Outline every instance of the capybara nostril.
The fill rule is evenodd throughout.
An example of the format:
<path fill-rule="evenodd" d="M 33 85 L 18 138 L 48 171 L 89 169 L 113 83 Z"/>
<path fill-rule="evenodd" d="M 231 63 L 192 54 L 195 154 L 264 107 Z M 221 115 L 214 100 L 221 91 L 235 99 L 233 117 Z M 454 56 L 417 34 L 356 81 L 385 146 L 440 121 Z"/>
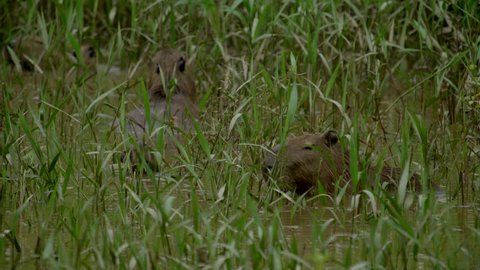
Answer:
<path fill-rule="evenodd" d="M 266 156 L 262 165 L 262 169 L 264 173 L 269 173 L 273 170 L 276 159 L 276 152 L 267 151 Z"/>
<path fill-rule="evenodd" d="M 269 165 L 265 164 L 264 164 L 262 168 L 262 170 L 264 174 L 268 174 L 272 172 L 273 168 L 273 166 L 268 164 Z"/>
<path fill-rule="evenodd" d="M 268 157 L 264 160 L 264 161 L 262 165 L 262 169 L 271 169 L 272 165 Z"/>
<path fill-rule="evenodd" d="M 266 164 L 266 162 L 265 161 L 262 167 L 262 175 L 264 180 L 268 180 L 272 175 L 273 170 L 273 166 L 270 164 Z"/>

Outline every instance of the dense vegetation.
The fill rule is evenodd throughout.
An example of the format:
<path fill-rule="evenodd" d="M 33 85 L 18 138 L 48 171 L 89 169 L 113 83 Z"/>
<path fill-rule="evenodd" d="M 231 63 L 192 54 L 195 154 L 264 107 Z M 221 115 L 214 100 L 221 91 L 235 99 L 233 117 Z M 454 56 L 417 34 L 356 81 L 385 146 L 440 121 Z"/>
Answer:
<path fill-rule="evenodd" d="M 43 41 L 46 58 L 78 50 L 79 44 L 90 43 L 99 51 L 99 63 L 121 66 L 122 73 L 113 78 L 107 74 L 73 66 L 73 77 L 70 62 L 60 60 L 47 65 L 42 72 L 18 72 L 2 59 L 0 69 L 1 104 L 0 109 L 0 264 L 12 268 L 172 269 L 197 268 L 306 268 L 469 269 L 480 266 L 479 156 L 480 146 L 480 6 L 477 1 L 247 1 L 28 1 L 0 1 L 0 40 L 2 48 L 23 36 L 35 35 Z M 359 180 L 367 164 L 390 164 L 421 175 L 423 183 L 431 181 L 445 188 L 444 201 L 428 189 L 407 196 L 402 188 L 392 198 L 378 189 L 360 192 L 361 199 L 351 204 L 351 195 L 303 197 L 278 189 L 274 180 L 264 181 L 261 168 L 265 149 L 284 141 L 288 135 L 322 131 L 335 128 L 342 136 L 342 143 L 351 150 L 351 173 Z M 122 162 L 121 155 L 134 142 L 115 133 L 111 123 L 117 117 L 145 100 L 146 63 L 153 53 L 166 46 L 177 47 L 186 52 L 195 69 L 201 115 L 195 134 L 185 134 L 187 141 L 175 161 L 165 162 L 158 174 L 143 164 L 143 173 L 130 171 L 129 161 Z"/>

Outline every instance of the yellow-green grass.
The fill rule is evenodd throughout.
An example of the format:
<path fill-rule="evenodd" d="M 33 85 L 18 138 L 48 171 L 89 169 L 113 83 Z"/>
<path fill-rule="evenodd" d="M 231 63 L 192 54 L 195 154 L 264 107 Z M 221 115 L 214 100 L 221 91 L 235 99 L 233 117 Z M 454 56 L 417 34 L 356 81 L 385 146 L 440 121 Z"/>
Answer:
<path fill-rule="evenodd" d="M 2 48 L 24 34 L 39 36 L 44 44 L 46 56 L 78 50 L 80 44 L 89 42 L 100 52 L 98 61 L 107 66 L 118 65 L 123 72 L 115 78 L 76 67 L 65 61 L 44 67 L 45 74 L 18 72 L 2 59 L 0 69 L 1 106 L 0 217 L 0 264 L 9 268 L 124 269 L 237 269 L 405 268 L 470 269 L 480 266 L 479 190 L 480 82 L 480 7 L 477 1 L 114 1 L 38 1 L 0 2 L 0 40 Z M 194 64 L 201 116 L 193 132 L 187 133 L 179 155 L 161 166 L 160 172 L 152 171 L 144 161 L 139 167 L 142 172 L 131 172 L 129 159 L 122 159 L 123 151 L 140 150 L 132 138 L 112 130 L 113 119 L 146 102 L 145 82 L 149 57 L 161 47 L 180 47 Z M 350 149 L 350 172 L 355 183 L 364 180 L 366 165 L 400 167 L 407 173 L 419 173 L 423 186 L 421 193 L 406 193 L 407 174 L 400 179 L 400 187 L 393 197 L 376 187 L 359 192 L 360 200 L 352 206 L 350 194 L 321 195 L 311 198 L 280 190 L 275 176 L 265 180 L 261 170 L 265 149 L 284 142 L 288 136 L 305 132 L 320 132 L 335 128 L 342 136 L 342 144 Z M 428 185 L 429 181 L 444 187 L 446 200 L 439 201 Z"/>

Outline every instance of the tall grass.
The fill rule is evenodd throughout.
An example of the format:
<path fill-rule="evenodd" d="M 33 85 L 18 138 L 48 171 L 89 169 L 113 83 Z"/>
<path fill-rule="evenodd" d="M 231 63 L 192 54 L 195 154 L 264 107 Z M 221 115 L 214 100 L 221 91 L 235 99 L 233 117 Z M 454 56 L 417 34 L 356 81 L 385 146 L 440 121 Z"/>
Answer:
<path fill-rule="evenodd" d="M 0 42 L 3 47 L 23 36 L 34 35 L 42 39 L 44 58 L 54 60 L 39 63 L 35 73 L 19 72 L 2 60 L 0 67 L 0 155 L 0 264 L 10 268 L 94 268 L 189 269 L 193 268 L 312 269 L 335 268 L 418 268 L 455 269 L 474 268 L 480 264 L 478 195 L 479 181 L 479 107 L 480 11 L 477 1 L 306 1 L 292 2 L 266 1 L 89 1 L 32 1 L 0 3 Z M 123 128 L 126 111 L 148 102 L 144 85 L 147 60 L 157 49 L 168 46 L 178 47 L 187 53 L 195 68 L 201 118 L 194 123 L 195 134 L 184 134 L 180 154 L 162 162 L 160 172 L 153 171 L 143 159 L 139 171 L 131 171 L 131 160 L 121 158 L 122 151 L 142 151 L 133 140 L 112 130 L 112 120 L 119 118 Z M 403 168 L 398 190 L 392 195 L 377 187 L 366 191 L 357 183 L 358 198 L 347 194 L 302 197 L 280 189 L 275 177 L 265 180 L 261 168 L 265 148 L 284 143 L 288 135 L 322 131 L 332 128 L 338 130 L 351 153 L 350 172 L 355 183 L 366 180 L 365 168 L 372 164 L 379 169 L 385 164 Z M 67 53 L 78 50 L 82 43 L 91 43 L 99 51 L 99 64 L 120 66 L 123 74 L 116 76 L 82 69 L 63 60 Z M 406 181 L 413 172 L 421 175 L 422 191 L 415 194 L 406 192 Z M 446 193 L 446 202 L 436 200 L 429 182 L 442 186 Z"/>

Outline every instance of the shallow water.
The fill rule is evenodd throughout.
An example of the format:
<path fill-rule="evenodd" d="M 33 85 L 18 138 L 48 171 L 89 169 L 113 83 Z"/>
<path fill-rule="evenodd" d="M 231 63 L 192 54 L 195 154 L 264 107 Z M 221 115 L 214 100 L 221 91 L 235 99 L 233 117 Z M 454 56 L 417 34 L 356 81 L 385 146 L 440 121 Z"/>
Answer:
<path fill-rule="evenodd" d="M 285 251 L 294 253 L 306 261 L 308 265 L 314 267 L 320 264 L 317 260 L 326 260 L 326 268 L 340 268 L 364 263 L 362 259 L 368 258 L 370 248 L 378 252 L 381 248 L 368 246 L 376 243 L 371 238 L 379 237 L 379 242 L 396 242 L 402 232 L 396 231 L 396 220 L 391 213 L 384 209 L 375 217 L 370 209 L 352 208 L 350 204 L 336 205 L 328 201 L 314 200 L 298 205 L 292 202 L 283 202 L 278 209 L 272 206 L 278 212 L 259 209 L 260 216 L 267 225 L 275 218 L 277 213 L 280 222 L 281 232 L 291 250 Z M 54 230 L 48 222 L 40 224 L 37 212 L 42 212 L 41 201 L 37 201 L 34 210 L 21 213 L 17 228 L 4 227 L 1 238 L 6 243 L 5 256 L 7 263 L 15 264 L 21 268 L 37 268 L 40 255 L 48 258 L 49 254 L 40 254 L 36 247 L 45 245 L 50 239 L 40 239 L 38 235 L 50 235 L 44 231 Z M 427 214 L 433 216 L 437 223 L 426 229 L 432 236 L 433 242 L 444 234 L 461 244 L 445 246 L 460 249 L 475 246 L 477 239 L 470 237 L 473 231 L 478 230 L 478 203 L 471 203 L 463 205 L 449 201 L 448 193 L 444 190 L 436 192 L 436 206 Z M 175 197 L 175 208 L 189 207 L 192 202 L 190 197 L 192 190 L 191 182 L 184 180 L 177 182 L 172 177 L 173 187 L 162 195 Z M 109 198 L 105 200 L 102 212 L 112 213 L 118 211 L 118 198 L 124 189 L 118 186 L 117 171 L 111 179 L 103 180 L 112 182 L 106 188 Z M 152 193 L 158 192 L 160 186 L 165 186 L 165 176 L 157 175 L 158 182 L 153 182 L 149 179 L 138 180 L 129 175 L 126 180 L 140 192 L 146 191 Z M 414 196 L 413 203 L 404 213 L 405 218 L 425 242 L 434 247 L 416 226 L 420 210 L 418 206 L 418 196 Z M 20 90 L 23 95 L 19 95 L 12 102 L 22 103 L 24 99 L 38 95 L 38 89 L 33 89 L 42 79 L 33 74 Z M 214 195 L 209 193 L 210 189 L 204 186 L 197 187 L 198 202 L 201 208 L 208 210 L 215 207 Z M 82 194 L 96 194 L 94 184 L 83 179 L 82 187 L 74 186 L 69 188 L 81 190 Z M 427 258 L 420 256 L 416 264 L 417 268 L 431 268 Z M 15 214 L 13 209 L 2 209 L 2 216 L 5 220 L 14 218 Z M 100 95 L 94 88 L 95 84 L 106 84 L 92 80 L 87 82 L 93 84 L 85 89 Z M 75 200 L 85 200 L 83 196 L 72 196 L 70 193 L 69 202 L 64 204 L 75 204 Z M 64 231 L 55 237 L 71 239 L 71 235 Z M 20 207 L 17 202 L 9 201 L 4 204 Z M 22 252 L 17 251 L 14 245 L 16 240 Z M 138 229 L 138 224 L 134 224 L 132 230 Z M 472 202 L 473 198 L 466 198 L 465 201 Z M 428 252 L 425 250 L 420 250 L 420 255 Z M 176 235 L 170 234 L 169 238 L 173 239 Z M 377 232 L 383 228 L 386 232 Z M 350 261 L 346 261 L 346 257 L 350 257 Z M 465 247 L 460 241 L 466 242 Z M 46 250 L 40 252 L 55 252 Z M 38 101 L 37 97 L 31 100 Z M 9 237 L 15 240 L 10 241 Z"/>
<path fill-rule="evenodd" d="M 299 254 L 314 266 L 316 257 L 328 258 L 327 268 L 344 267 L 345 253 L 364 248 L 368 244 L 372 231 L 375 231 L 375 224 L 386 214 L 379 214 L 378 219 L 374 216 L 362 214 L 362 210 L 349 207 L 333 206 L 329 202 L 326 206 L 316 201 L 301 209 L 297 209 L 292 205 L 287 205 L 279 212 L 285 237 L 291 242 L 296 242 Z M 475 227 L 475 217 L 478 206 L 473 205 L 455 206 L 447 201 L 447 196 L 444 189 L 439 189 L 435 194 L 436 207 L 432 214 L 437 215 L 439 220 L 452 218 L 457 221 L 453 227 L 458 237 L 462 238 L 468 234 L 470 229 Z M 406 212 L 406 217 L 413 222 L 420 211 L 416 206 Z M 429 265 L 427 260 L 420 260 L 415 263 L 420 270 Z M 362 254 L 356 256 L 354 251 L 351 261 L 361 263 Z M 413 262 L 413 255 L 409 257 Z"/>
<path fill-rule="evenodd" d="M 371 210 L 352 208 L 350 202 L 338 206 L 327 200 L 310 200 L 299 206 L 290 202 L 284 202 L 280 208 L 274 208 L 273 212 L 260 209 L 260 215 L 268 225 L 275 217 L 277 211 L 280 222 L 281 233 L 290 248 L 284 252 L 292 252 L 300 257 L 308 267 L 316 267 L 323 264 L 327 269 L 333 269 L 356 265 L 370 264 L 361 260 L 368 254 L 368 245 L 372 244 L 372 233 L 378 237 L 384 237 L 393 241 L 398 233 L 391 228 L 384 229 L 386 225 L 395 220 L 385 209 L 375 217 L 367 213 Z M 39 256 L 45 256 L 49 254 L 38 254 L 36 248 L 40 243 L 45 244 L 50 239 L 40 239 L 37 235 L 47 235 L 41 230 L 52 230 L 47 223 L 37 224 L 38 217 L 35 216 L 34 211 L 29 211 L 21 214 L 18 227 L 14 229 L 16 234 L 16 239 L 22 249 L 20 253 L 15 249 L 12 242 L 8 242 L 5 251 L 5 258 L 9 264 L 13 262 L 22 269 L 39 268 Z M 436 216 L 438 229 L 431 227 L 431 231 L 450 229 L 451 236 L 469 241 L 468 236 L 475 223 L 478 209 L 478 205 L 472 204 L 461 206 L 452 205 L 449 201 L 445 202 L 446 193 L 437 194 L 437 204 L 431 211 L 431 215 Z M 191 184 L 186 181 L 177 182 L 164 196 L 174 196 L 174 208 L 190 207 L 191 201 Z M 157 175 L 159 182 L 154 183 L 149 179 L 137 180 L 127 177 L 127 181 L 136 186 L 139 191 L 143 189 L 151 193 L 157 192 L 159 187 L 163 185 L 165 180 L 162 175 Z M 114 177 L 108 189 L 110 198 L 105 206 L 105 211 L 115 213 L 118 209 L 118 201 L 116 197 L 119 191 Z M 203 189 L 197 189 L 197 193 L 200 207 L 206 209 L 210 209 L 215 206 L 215 201 L 206 198 L 212 197 Z M 419 207 L 414 205 L 404 213 L 407 219 L 414 223 L 418 218 Z M 419 256 L 415 263 L 416 268 L 427 268 L 431 266 L 427 259 Z M 14 215 L 11 209 L 2 209 L 9 220 Z M 54 237 L 61 237 L 63 233 L 68 240 L 72 237 L 65 231 Z M 3 240 L 8 235 L 13 228 L 3 231 Z M 381 232 L 381 228 L 387 232 L 386 236 Z M 169 239 L 173 239 L 176 235 L 170 235 Z M 345 261 L 346 257 L 350 257 L 350 261 Z M 87 192 L 84 186 L 82 193 Z M 385 223 L 381 227 L 378 223 Z M 72 202 L 76 199 L 71 197 Z M 35 208 L 40 206 L 29 206 Z"/>

